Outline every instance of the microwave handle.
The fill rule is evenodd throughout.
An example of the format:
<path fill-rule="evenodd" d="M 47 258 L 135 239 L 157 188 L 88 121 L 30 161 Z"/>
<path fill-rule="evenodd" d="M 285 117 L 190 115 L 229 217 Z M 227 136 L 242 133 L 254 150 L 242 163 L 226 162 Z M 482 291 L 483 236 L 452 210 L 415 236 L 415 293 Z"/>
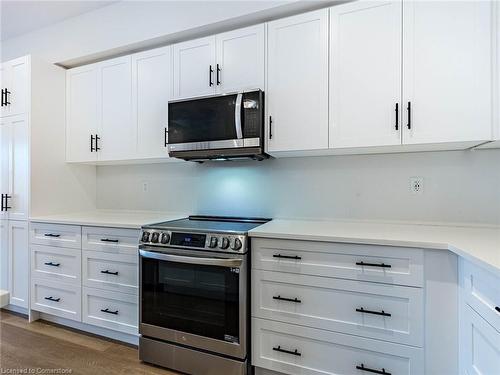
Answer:
<path fill-rule="evenodd" d="M 203 265 L 207 265 L 229 267 L 240 267 L 242 263 L 242 259 L 232 259 L 216 258 L 196 257 L 182 256 L 170 254 L 147 251 L 140 249 L 139 252 L 140 256 L 145 258 L 182 263 Z"/>
<path fill-rule="evenodd" d="M 242 93 L 238 93 L 237 95 L 235 109 L 235 119 L 236 137 L 237 139 L 241 139 L 243 138 L 242 129 L 242 109 L 241 111 L 242 105 L 242 101 L 243 95 Z"/>

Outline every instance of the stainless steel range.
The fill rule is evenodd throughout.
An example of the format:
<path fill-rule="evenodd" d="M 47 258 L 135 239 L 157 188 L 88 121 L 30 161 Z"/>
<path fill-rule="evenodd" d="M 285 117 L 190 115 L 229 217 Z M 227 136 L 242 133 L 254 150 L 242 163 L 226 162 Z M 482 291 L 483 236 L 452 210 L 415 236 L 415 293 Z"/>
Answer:
<path fill-rule="evenodd" d="M 249 327 L 250 318 L 249 311 L 249 257 L 250 243 L 247 235 L 248 231 L 270 220 L 267 219 L 249 219 L 225 217 L 192 216 L 188 218 L 156 224 L 143 227 L 139 246 L 140 264 L 140 340 L 139 351 L 141 360 L 193 375 L 247 374 L 249 363 L 248 359 L 250 334 Z"/>

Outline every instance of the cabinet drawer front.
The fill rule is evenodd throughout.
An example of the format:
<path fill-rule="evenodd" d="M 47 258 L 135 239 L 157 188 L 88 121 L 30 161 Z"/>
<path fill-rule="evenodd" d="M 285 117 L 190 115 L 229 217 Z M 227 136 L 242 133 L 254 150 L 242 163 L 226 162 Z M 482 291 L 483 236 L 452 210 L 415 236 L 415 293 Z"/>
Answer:
<path fill-rule="evenodd" d="M 83 251 L 83 261 L 82 265 L 83 273 L 83 284 L 88 287 L 98 288 L 134 294 L 138 294 L 138 255 L 112 254 L 101 252 L 87 251 Z"/>
<path fill-rule="evenodd" d="M 253 338 L 252 342 L 253 358 L 253 365 L 293 375 L 358 374 L 366 373 L 356 367 L 362 367 L 380 371 L 384 368 L 387 373 L 394 375 L 423 374 L 423 349 L 331 332 L 261 319 L 253 318 Z"/>
<path fill-rule="evenodd" d="M 133 255 L 137 253 L 139 235 L 140 231 L 136 230 L 112 228 L 92 227 L 82 227 L 82 248 L 85 250 L 101 251 L 113 253 L 120 253 Z"/>
<path fill-rule="evenodd" d="M 81 321 L 81 287 L 56 281 L 36 279 L 32 279 L 31 284 L 31 309 L 69 319 Z"/>
<path fill-rule="evenodd" d="M 135 295 L 106 291 L 97 289 L 83 287 L 83 322 L 127 333 L 134 334 L 138 334 L 138 297 Z"/>
<path fill-rule="evenodd" d="M 80 249 L 81 247 L 81 226 L 55 224 L 37 223 L 32 222 L 30 225 L 30 242 L 33 244 Z"/>
<path fill-rule="evenodd" d="M 414 286 L 423 286 L 423 250 L 419 249 L 381 246 L 288 240 L 252 238 L 252 250 L 253 254 L 252 267 L 257 269 L 342 278 Z"/>
<path fill-rule="evenodd" d="M 497 331 L 490 325 L 478 314 L 467 305 L 463 305 L 462 310 L 461 323 L 461 343 L 460 347 L 461 353 L 460 357 L 461 365 L 461 373 L 471 375 L 492 374 L 498 374 L 500 367 L 500 332 Z"/>
<path fill-rule="evenodd" d="M 463 285 L 465 299 L 469 305 L 473 308 L 485 319 L 500 332 L 500 278 L 466 261 L 462 261 L 461 266 L 461 277 Z"/>
<path fill-rule="evenodd" d="M 406 287 L 347 280 L 264 271 L 252 270 L 253 286 L 252 316 L 301 325 L 417 346 L 423 346 L 423 293 L 421 288 Z"/>
<path fill-rule="evenodd" d="M 81 278 L 81 250 L 77 249 L 52 247 L 40 245 L 31 245 L 31 277 L 38 278 L 58 280 L 60 281 L 79 285 Z"/>

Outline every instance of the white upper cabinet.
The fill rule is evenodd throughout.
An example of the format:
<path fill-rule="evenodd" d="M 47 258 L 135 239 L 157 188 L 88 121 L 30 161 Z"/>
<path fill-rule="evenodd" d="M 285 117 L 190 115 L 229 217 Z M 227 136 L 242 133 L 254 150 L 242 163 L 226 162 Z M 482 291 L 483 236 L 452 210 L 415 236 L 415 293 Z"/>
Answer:
<path fill-rule="evenodd" d="M 136 126 L 132 121 L 131 111 L 132 99 L 131 56 L 126 56 L 115 59 L 106 61 L 99 64 L 100 84 L 100 92 L 98 96 L 98 100 L 100 105 L 100 121 L 98 133 L 98 157 L 100 161 L 121 160 L 129 159 L 134 157 L 136 146 L 136 135 L 137 131 Z"/>
<path fill-rule="evenodd" d="M 0 213 L 0 219 L 20 220 L 24 220 L 28 219 L 29 202 L 28 201 L 29 177 L 29 135 L 28 124 L 26 115 L 4 117 L 0 122 L 0 143 L 1 147 L 0 152 L 0 193 L 4 195 L 3 205 L 5 210 Z"/>
<path fill-rule="evenodd" d="M 391 1 L 369 2 L 359 1 L 331 7 L 330 14 L 330 122 L 329 144 L 330 148 L 364 147 L 396 145 L 401 145 L 401 75 L 402 1 Z"/>
<path fill-rule="evenodd" d="M 182 98 L 207 95 L 214 94 L 216 87 L 216 47 L 215 49 L 216 39 L 214 35 L 209 37 L 203 38 L 177 44 L 173 46 L 174 92 L 174 97 L 178 98 Z"/>
<path fill-rule="evenodd" d="M 28 112 L 30 97 L 30 56 L 23 56 L 23 57 L 12 60 L 1 64 L 0 73 L 1 75 L 0 79 L 2 92 L 2 104 L 0 110 L 0 117 L 16 115 L 22 114 Z"/>
<path fill-rule="evenodd" d="M 166 144 L 168 140 L 168 102 L 172 95 L 171 74 L 171 46 L 132 55 L 132 80 L 133 84 L 132 99 L 133 122 L 137 127 L 137 158 L 151 158 L 164 157 L 168 155 Z"/>
<path fill-rule="evenodd" d="M 97 152 L 95 152 L 95 138 L 97 131 L 99 118 L 98 91 L 98 66 L 94 64 L 68 70 L 66 77 L 66 158 L 67 162 L 89 162 L 97 160 Z"/>
<path fill-rule="evenodd" d="M 268 24 L 268 70 L 266 96 L 268 119 L 267 125 L 268 145 L 268 152 L 328 149 L 328 8 L 299 15 L 274 21 Z"/>
<path fill-rule="evenodd" d="M 404 1 L 403 23 L 404 27 L 403 50 L 403 78 L 404 122 L 403 144 L 412 144 L 490 140 L 492 135 L 491 104 L 492 79 L 491 72 L 491 46 L 492 42 L 491 13 L 492 2 L 486 1 Z"/>
<path fill-rule="evenodd" d="M 216 40 L 217 58 L 215 76 L 217 91 L 223 93 L 255 89 L 264 89 L 265 47 L 265 28 L 264 23 L 256 26 L 240 29 L 220 34 L 216 36 Z"/>

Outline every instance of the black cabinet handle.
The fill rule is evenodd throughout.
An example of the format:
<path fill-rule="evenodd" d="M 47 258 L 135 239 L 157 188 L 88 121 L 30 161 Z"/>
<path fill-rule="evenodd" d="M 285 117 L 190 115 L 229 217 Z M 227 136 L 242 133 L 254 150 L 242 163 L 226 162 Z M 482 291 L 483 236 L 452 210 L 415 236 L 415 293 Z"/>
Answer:
<path fill-rule="evenodd" d="M 5 194 L 1 194 L 1 208 L 0 212 L 3 212 L 4 210 L 4 198 Z"/>
<path fill-rule="evenodd" d="M 384 367 L 382 370 L 380 370 L 372 369 L 364 366 L 364 364 L 362 364 L 356 366 L 356 369 L 372 373 L 378 374 L 389 375 L 393 375 L 389 372 L 385 371 Z"/>
<path fill-rule="evenodd" d="M 389 313 L 387 313 L 383 310 L 379 312 L 378 311 L 366 310 L 362 307 L 360 308 L 356 308 L 356 310 L 357 312 L 371 314 L 376 315 L 385 316 L 389 317 L 393 315 Z"/>
<path fill-rule="evenodd" d="M 292 259 L 296 260 L 300 260 L 303 258 L 299 256 L 293 256 L 278 254 L 273 254 L 274 259 L 275 258 Z"/>
<path fill-rule="evenodd" d="M 297 356 L 301 356 L 301 353 L 296 349 L 293 351 L 280 348 L 282 347 L 280 346 L 276 347 L 271 348 L 275 351 L 276 351 L 280 352 Z"/>
<path fill-rule="evenodd" d="M 407 128 L 410 129 L 411 129 L 411 102 L 409 101 L 407 106 L 408 118 Z"/>
<path fill-rule="evenodd" d="M 1 107 L 3 107 L 5 105 L 4 96 L 5 89 L 1 89 Z"/>
<path fill-rule="evenodd" d="M 118 315 L 119 311 L 120 310 L 112 311 L 107 308 L 106 309 L 102 309 L 99 311 L 106 313 L 116 315 Z"/>
<path fill-rule="evenodd" d="M 168 135 L 168 131 L 166 127 L 164 129 L 164 146 L 167 147 L 168 145 L 167 137 Z"/>
<path fill-rule="evenodd" d="M 110 239 L 104 238 L 99 240 L 102 242 L 118 243 L 120 241 L 116 239 Z"/>
<path fill-rule="evenodd" d="M 216 81 L 217 85 L 220 85 L 221 83 L 220 78 L 220 74 L 221 70 L 218 63 L 217 65 L 216 63 Z"/>
<path fill-rule="evenodd" d="M 375 267 L 386 268 L 391 268 L 392 266 L 388 264 L 380 263 L 381 264 L 371 263 L 366 263 L 362 261 L 360 262 L 356 262 L 356 265 L 365 266 Z"/>
<path fill-rule="evenodd" d="M 9 100 L 8 95 L 12 93 L 6 88 L 5 91 L 5 105 L 9 105 L 11 104 Z"/>
<path fill-rule="evenodd" d="M 213 72 L 212 65 L 209 65 L 209 85 L 210 87 L 213 86 L 212 75 Z"/>
<path fill-rule="evenodd" d="M 47 237 L 59 238 L 60 236 L 60 234 L 45 233 L 44 236 Z"/>
<path fill-rule="evenodd" d="M 100 272 L 103 274 L 117 275 L 120 273 L 117 271 L 115 272 L 107 270 L 101 270 Z"/>
<path fill-rule="evenodd" d="M 55 298 L 51 296 L 43 298 L 46 300 L 49 300 L 55 302 L 60 302 L 61 299 L 59 298 Z"/>
<path fill-rule="evenodd" d="M 10 199 L 13 197 L 10 195 L 6 194 L 2 194 L 2 206 L 1 204 L 2 211 L 8 212 L 7 211 L 12 208 L 8 204 L 8 199 Z"/>
<path fill-rule="evenodd" d="M 500 312 L 500 307 L 498 306 L 496 306 L 495 309 L 499 314 Z"/>
<path fill-rule="evenodd" d="M 396 103 L 395 106 L 395 130 L 399 130 L 399 103 Z"/>
<path fill-rule="evenodd" d="M 273 136 L 272 131 L 272 116 L 269 116 L 269 139 L 272 139 Z"/>
<path fill-rule="evenodd" d="M 288 298 L 282 297 L 279 295 L 277 296 L 273 296 L 273 299 L 278 300 L 284 301 L 297 303 L 301 303 L 302 301 L 296 298 L 290 299 L 292 298 Z"/>
<path fill-rule="evenodd" d="M 96 133 L 95 138 L 95 150 L 96 152 L 100 150 L 101 150 L 99 146 L 98 145 L 98 141 L 101 139 Z"/>
<path fill-rule="evenodd" d="M 91 152 L 92 152 L 96 151 L 94 147 L 94 135 L 91 135 L 90 138 L 90 148 Z"/>
<path fill-rule="evenodd" d="M 60 265 L 60 263 L 47 262 L 43 263 L 48 266 L 50 266 L 59 267 Z"/>

